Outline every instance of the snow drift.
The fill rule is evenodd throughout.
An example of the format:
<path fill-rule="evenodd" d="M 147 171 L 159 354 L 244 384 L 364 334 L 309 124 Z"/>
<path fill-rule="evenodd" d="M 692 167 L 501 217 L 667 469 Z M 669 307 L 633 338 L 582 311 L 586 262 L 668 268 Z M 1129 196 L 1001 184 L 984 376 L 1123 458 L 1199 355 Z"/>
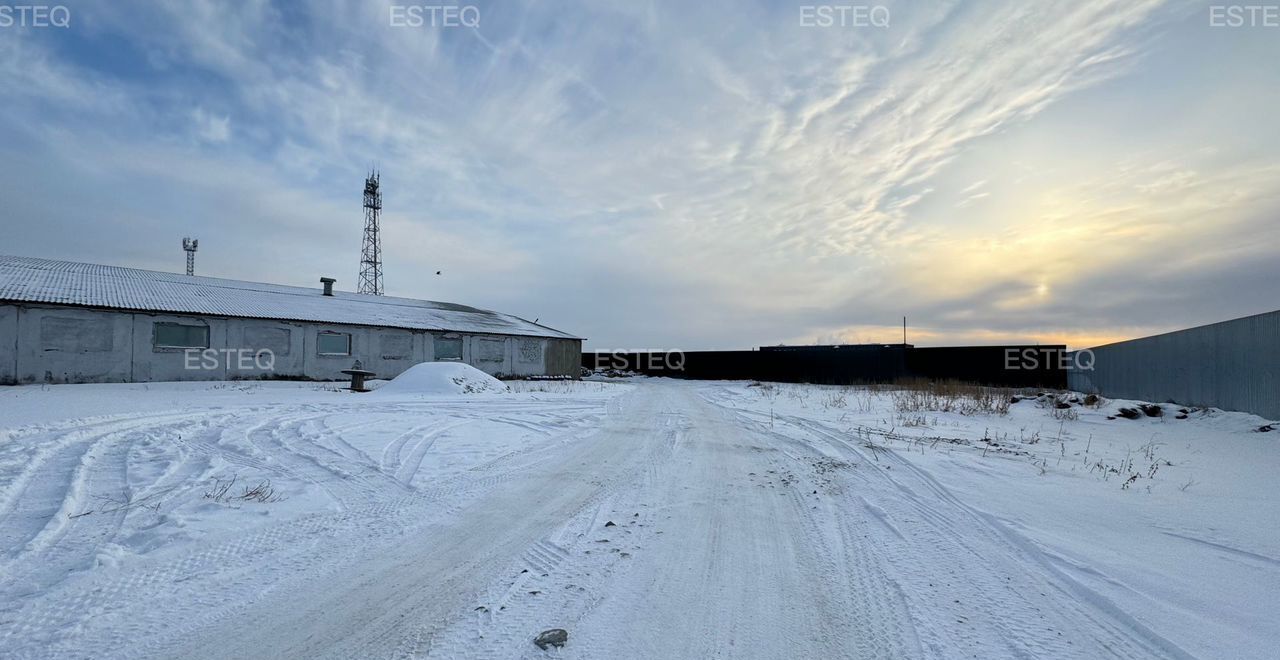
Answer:
<path fill-rule="evenodd" d="M 495 378 L 467 364 L 452 362 L 424 362 L 410 368 L 376 390 L 374 394 L 402 396 L 407 395 L 448 395 L 508 392 L 507 386 Z"/>

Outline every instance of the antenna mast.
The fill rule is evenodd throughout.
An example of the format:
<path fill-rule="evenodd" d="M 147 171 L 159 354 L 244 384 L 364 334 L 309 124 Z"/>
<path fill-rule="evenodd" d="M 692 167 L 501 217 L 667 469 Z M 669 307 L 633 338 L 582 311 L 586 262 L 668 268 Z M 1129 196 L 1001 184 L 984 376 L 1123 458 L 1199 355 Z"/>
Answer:
<path fill-rule="evenodd" d="M 183 248 L 186 253 L 186 274 L 189 276 L 194 276 L 195 254 L 198 248 L 198 240 L 184 237 L 183 240 Z"/>
<path fill-rule="evenodd" d="M 380 174 L 375 170 L 366 179 L 364 190 L 364 201 L 365 221 L 358 292 L 364 294 L 383 295 L 380 230 L 380 214 L 382 207 L 382 198 L 380 190 Z"/>

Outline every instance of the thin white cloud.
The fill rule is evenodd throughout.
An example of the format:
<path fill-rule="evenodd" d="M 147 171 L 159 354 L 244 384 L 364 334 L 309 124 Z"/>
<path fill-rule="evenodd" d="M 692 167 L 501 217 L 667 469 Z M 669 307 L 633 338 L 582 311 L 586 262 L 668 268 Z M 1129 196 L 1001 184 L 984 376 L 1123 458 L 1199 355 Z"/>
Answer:
<path fill-rule="evenodd" d="M 226 142 L 230 137 L 230 116 L 217 116 L 209 113 L 200 106 L 192 111 L 192 120 L 195 126 L 194 130 L 197 136 L 202 140 L 213 143 Z"/>

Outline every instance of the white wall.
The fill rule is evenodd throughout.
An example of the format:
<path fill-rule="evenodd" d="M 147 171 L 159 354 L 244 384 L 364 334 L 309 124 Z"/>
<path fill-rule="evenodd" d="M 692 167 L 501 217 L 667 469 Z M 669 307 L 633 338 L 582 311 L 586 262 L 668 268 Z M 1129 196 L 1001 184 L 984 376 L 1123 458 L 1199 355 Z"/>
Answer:
<path fill-rule="evenodd" d="M 509 342 L 511 358 L 510 374 L 516 376 L 542 375 L 546 373 L 545 366 L 545 356 L 548 344 L 548 340 L 536 338 L 510 338 Z"/>
<path fill-rule="evenodd" d="M 496 376 L 525 376 L 546 374 L 546 354 L 549 340 L 538 338 L 530 338 L 495 335 L 471 335 L 466 337 L 464 344 L 464 361 L 481 370 Z"/>

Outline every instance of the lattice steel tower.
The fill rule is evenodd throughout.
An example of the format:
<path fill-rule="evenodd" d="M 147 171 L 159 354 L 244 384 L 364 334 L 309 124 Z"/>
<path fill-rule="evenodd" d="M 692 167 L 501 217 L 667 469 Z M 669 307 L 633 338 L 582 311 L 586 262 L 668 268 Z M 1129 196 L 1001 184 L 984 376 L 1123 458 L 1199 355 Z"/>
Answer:
<path fill-rule="evenodd" d="M 186 253 L 186 273 L 189 277 L 194 275 L 194 270 L 195 254 L 198 248 L 198 240 L 189 238 L 183 238 L 183 248 Z"/>
<path fill-rule="evenodd" d="M 382 207 L 382 198 L 380 190 L 380 177 L 378 171 L 373 171 L 366 179 L 364 193 L 365 222 L 358 292 L 363 294 L 382 295 L 383 290 L 380 230 L 380 214 Z"/>

